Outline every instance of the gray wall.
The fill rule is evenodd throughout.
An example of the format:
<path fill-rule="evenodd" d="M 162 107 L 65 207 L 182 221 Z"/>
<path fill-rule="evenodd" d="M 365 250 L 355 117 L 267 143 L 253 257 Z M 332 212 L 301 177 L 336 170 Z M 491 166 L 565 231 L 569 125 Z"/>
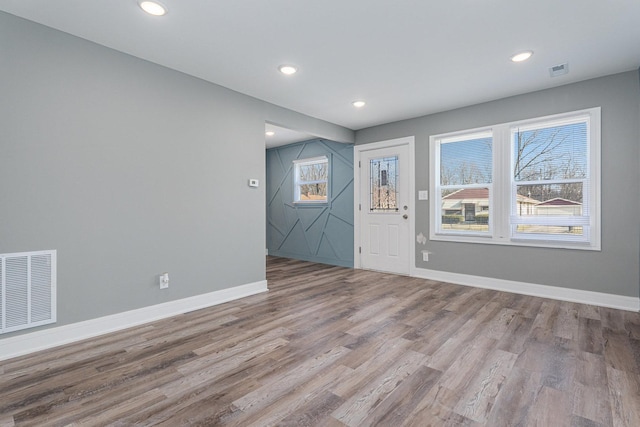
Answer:
<path fill-rule="evenodd" d="M 640 133 L 638 122 L 640 115 L 640 88 L 638 72 L 632 71 L 436 114 L 365 129 L 356 132 L 356 145 L 413 135 L 416 141 L 416 190 L 428 190 L 429 161 L 428 140 L 430 135 L 599 106 L 602 106 L 602 252 L 428 241 L 426 248 L 432 252 L 429 262 L 421 261 L 421 251 L 426 247 L 417 243 L 415 265 L 421 268 L 548 285 L 637 297 L 639 293 L 640 222 L 638 218 L 640 207 L 639 181 Z M 416 209 L 416 233 L 422 232 L 428 237 L 429 226 L 428 201 L 418 201 Z"/>
<path fill-rule="evenodd" d="M 266 117 L 281 109 L 241 94 L 10 15 L 0 12 L 0 253 L 58 249 L 58 321 L 54 327 L 258 281 L 265 280 L 265 188 L 248 188 L 248 178 L 265 179 L 264 125 Z M 298 114 L 289 117 L 291 127 L 312 125 L 316 119 Z M 350 135 L 348 130 L 322 122 L 316 126 L 328 133 Z M 158 274 L 169 271 L 170 289 L 159 291 Z M 0 337 L 29 333 L 31 329 Z"/>
<path fill-rule="evenodd" d="M 267 174 L 267 247 L 270 255 L 281 256 L 349 267 L 353 266 L 353 146 L 320 139 L 316 139 L 267 150 L 266 168 Z M 316 157 L 325 155 L 329 160 L 329 199 L 327 204 L 302 205 L 293 203 L 293 160 Z"/>

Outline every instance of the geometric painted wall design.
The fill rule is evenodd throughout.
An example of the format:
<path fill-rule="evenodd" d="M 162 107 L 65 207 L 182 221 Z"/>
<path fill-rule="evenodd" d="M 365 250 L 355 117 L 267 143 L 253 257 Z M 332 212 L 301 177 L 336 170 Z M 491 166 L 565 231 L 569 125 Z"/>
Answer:
<path fill-rule="evenodd" d="M 348 267 L 353 267 L 353 223 L 354 219 L 353 204 L 353 145 L 339 143 L 321 139 L 315 139 L 266 150 L 267 235 L 267 248 L 270 255 L 280 256 Z M 293 185 L 294 160 L 318 157 L 325 156 L 329 159 L 329 182 L 327 203 L 304 205 L 293 203 L 294 191 Z"/>

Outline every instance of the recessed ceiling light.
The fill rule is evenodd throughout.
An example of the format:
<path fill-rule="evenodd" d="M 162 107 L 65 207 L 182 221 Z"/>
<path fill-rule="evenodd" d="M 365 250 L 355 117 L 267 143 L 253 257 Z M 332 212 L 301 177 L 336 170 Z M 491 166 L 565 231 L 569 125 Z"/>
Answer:
<path fill-rule="evenodd" d="M 267 136 L 274 136 L 275 134 L 275 132 L 273 131 L 266 131 L 265 134 Z"/>
<path fill-rule="evenodd" d="M 524 61 L 528 59 L 533 55 L 533 51 L 528 50 L 530 51 L 525 51 L 518 53 L 514 55 L 510 58 L 512 62 L 520 62 Z"/>
<path fill-rule="evenodd" d="M 141 9 L 142 9 L 147 13 L 154 16 L 164 16 L 167 12 L 167 8 L 159 2 L 153 1 L 139 1 L 139 5 Z"/>
<path fill-rule="evenodd" d="M 289 65 L 282 65 L 279 67 L 279 71 L 284 74 L 287 75 L 291 75 L 296 73 L 297 72 L 297 68 L 295 66 Z"/>
<path fill-rule="evenodd" d="M 357 108 L 360 108 L 366 105 L 365 101 L 359 100 L 352 102 L 352 105 Z"/>

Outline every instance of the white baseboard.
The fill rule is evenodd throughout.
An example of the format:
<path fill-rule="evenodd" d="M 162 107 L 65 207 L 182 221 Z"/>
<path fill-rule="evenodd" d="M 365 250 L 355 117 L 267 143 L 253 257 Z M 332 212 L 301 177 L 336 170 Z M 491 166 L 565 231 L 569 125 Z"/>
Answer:
<path fill-rule="evenodd" d="M 448 272 L 418 268 L 412 270 L 412 276 L 427 279 L 475 287 L 559 300 L 593 305 L 636 312 L 640 311 L 640 298 L 632 297 L 589 291 L 521 282 Z"/>
<path fill-rule="evenodd" d="M 120 313 L 62 326 L 37 331 L 0 340 L 0 361 L 101 335 L 196 310 L 220 304 L 245 297 L 268 291 L 267 280 L 261 281 L 212 292 Z"/>

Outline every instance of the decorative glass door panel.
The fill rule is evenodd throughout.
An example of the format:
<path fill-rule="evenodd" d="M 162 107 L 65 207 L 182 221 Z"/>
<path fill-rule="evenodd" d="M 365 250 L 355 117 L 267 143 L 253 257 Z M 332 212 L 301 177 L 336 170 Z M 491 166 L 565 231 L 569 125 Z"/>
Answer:
<path fill-rule="evenodd" d="M 381 212 L 398 211 L 398 156 L 377 158 L 370 160 L 370 183 L 369 188 L 370 212 Z"/>

